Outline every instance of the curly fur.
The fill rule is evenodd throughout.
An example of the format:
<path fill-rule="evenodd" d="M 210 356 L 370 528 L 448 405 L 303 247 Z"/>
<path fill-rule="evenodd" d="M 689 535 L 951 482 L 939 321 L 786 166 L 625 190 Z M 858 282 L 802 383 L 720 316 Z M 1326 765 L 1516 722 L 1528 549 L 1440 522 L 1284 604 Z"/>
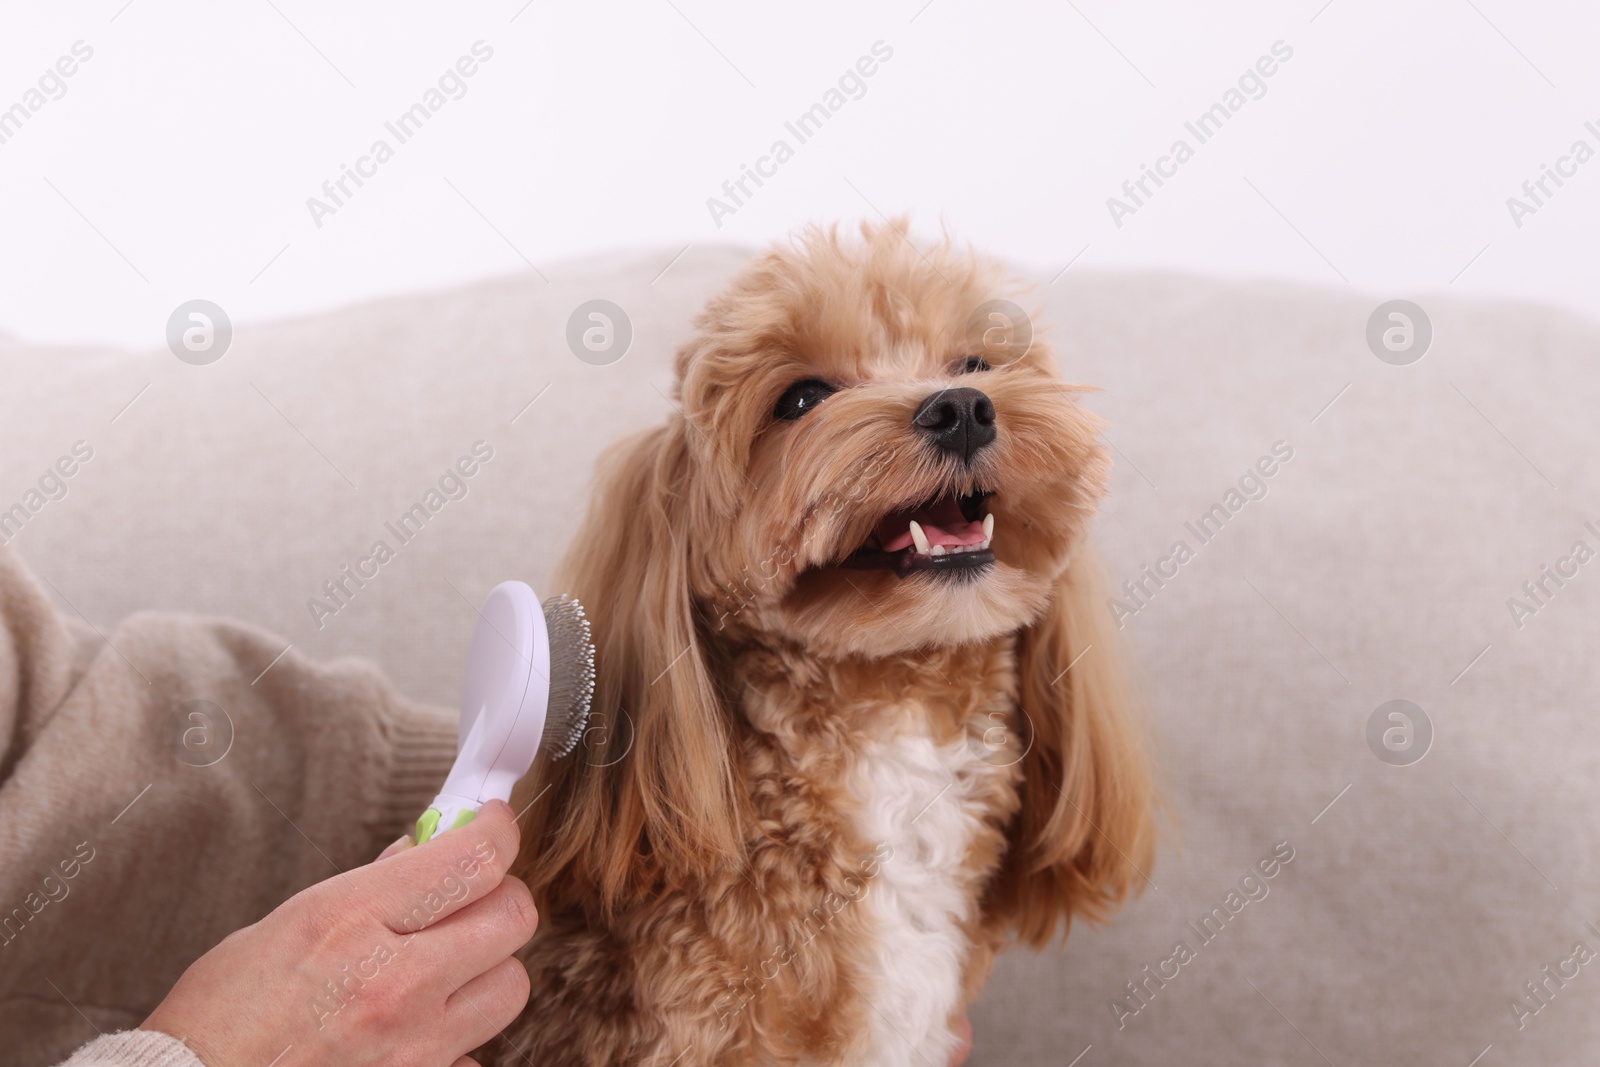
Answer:
<path fill-rule="evenodd" d="M 566 760 L 538 764 L 519 788 L 519 806 L 531 804 L 516 872 L 534 891 L 543 924 L 524 956 L 533 983 L 529 1007 L 492 1053 L 497 1062 L 555 1065 L 942 1064 L 958 1020 L 1008 937 L 1045 945 L 1076 916 L 1099 919 L 1143 882 L 1153 852 L 1150 783 L 1084 536 L 1108 476 L 1097 428 L 1039 340 L 1023 353 L 1004 345 L 992 369 L 963 380 L 992 398 L 999 437 L 968 464 L 930 447 L 911 417 L 971 353 L 973 309 L 1010 291 L 996 266 L 945 244 L 924 256 L 895 224 L 863 228 L 859 243 L 816 229 L 756 260 L 707 306 L 676 359 L 678 411 L 663 425 L 616 445 L 603 460 L 589 514 L 564 564 L 564 588 L 585 602 L 594 628 L 600 679 L 587 743 Z M 945 491 L 991 490 L 995 562 L 966 580 L 839 567 L 886 513 Z M 773 403 L 794 381 L 810 377 L 841 387 L 801 420 L 775 421 Z"/>

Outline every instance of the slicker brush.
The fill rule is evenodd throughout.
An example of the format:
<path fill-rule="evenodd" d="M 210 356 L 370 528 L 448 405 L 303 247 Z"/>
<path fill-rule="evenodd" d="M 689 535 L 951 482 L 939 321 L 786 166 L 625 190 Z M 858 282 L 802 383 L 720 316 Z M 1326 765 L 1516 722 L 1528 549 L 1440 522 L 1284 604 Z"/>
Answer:
<path fill-rule="evenodd" d="M 517 781 L 526 774 L 540 750 L 552 758 L 568 756 L 582 736 L 589 714 L 595 686 L 595 652 L 588 621 L 579 601 L 561 594 L 541 604 L 529 585 L 511 580 L 493 588 L 480 609 L 469 652 L 458 727 L 458 755 L 442 790 L 416 824 L 416 842 L 420 844 L 438 833 L 467 823 L 489 799 L 508 800 Z"/>

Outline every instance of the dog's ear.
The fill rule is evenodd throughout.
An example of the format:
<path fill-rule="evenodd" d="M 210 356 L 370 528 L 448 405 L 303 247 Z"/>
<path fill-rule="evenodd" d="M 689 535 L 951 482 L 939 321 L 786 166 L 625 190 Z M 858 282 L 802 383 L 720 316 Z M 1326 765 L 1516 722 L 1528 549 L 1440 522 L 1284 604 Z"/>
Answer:
<path fill-rule="evenodd" d="M 728 710 L 715 685 L 704 633 L 693 602 L 690 548 L 696 507 L 686 426 L 680 420 L 617 444 L 602 457 L 591 507 L 561 569 L 562 590 L 579 598 L 590 621 L 596 652 L 596 685 L 590 721 L 578 748 L 558 761 L 541 758 L 519 786 L 517 807 L 530 804 L 523 852 L 513 870 L 528 883 L 541 907 L 598 905 L 607 910 L 634 896 L 742 859 L 742 801 Z"/>
<path fill-rule="evenodd" d="M 1098 920 L 1147 883 L 1154 850 L 1153 791 L 1141 726 L 1131 707 L 1118 653 L 1117 633 L 1108 616 L 1099 565 L 1082 548 L 1054 587 L 1052 603 L 1042 617 L 1020 635 L 1018 644 L 1019 706 L 1031 742 L 1024 758 L 1021 807 L 1011 826 L 1005 863 L 987 898 L 988 913 L 1026 942 L 1041 947 L 1076 916 Z"/>

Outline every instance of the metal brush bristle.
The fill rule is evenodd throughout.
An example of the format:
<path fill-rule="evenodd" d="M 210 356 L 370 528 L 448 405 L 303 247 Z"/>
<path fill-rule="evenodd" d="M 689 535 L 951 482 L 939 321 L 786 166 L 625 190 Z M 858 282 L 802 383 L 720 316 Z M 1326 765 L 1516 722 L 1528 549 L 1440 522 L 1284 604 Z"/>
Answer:
<path fill-rule="evenodd" d="M 547 599 L 542 605 L 550 643 L 550 687 L 545 724 L 539 750 L 554 760 L 569 754 L 582 737 L 591 708 L 595 685 L 595 649 L 592 641 L 590 624 L 579 601 L 564 594 Z"/>

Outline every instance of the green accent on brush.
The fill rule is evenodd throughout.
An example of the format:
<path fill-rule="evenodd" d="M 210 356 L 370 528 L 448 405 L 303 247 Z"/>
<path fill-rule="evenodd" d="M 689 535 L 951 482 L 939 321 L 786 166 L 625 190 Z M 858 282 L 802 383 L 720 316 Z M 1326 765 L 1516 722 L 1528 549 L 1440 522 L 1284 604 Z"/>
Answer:
<path fill-rule="evenodd" d="M 438 809 L 429 808 L 419 818 L 416 825 L 415 841 L 417 845 L 421 845 L 440 832 L 439 825 L 442 813 Z M 461 827 L 472 821 L 476 813 L 471 810 L 462 810 L 457 815 L 451 826 L 445 828 L 446 831 Z"/>

